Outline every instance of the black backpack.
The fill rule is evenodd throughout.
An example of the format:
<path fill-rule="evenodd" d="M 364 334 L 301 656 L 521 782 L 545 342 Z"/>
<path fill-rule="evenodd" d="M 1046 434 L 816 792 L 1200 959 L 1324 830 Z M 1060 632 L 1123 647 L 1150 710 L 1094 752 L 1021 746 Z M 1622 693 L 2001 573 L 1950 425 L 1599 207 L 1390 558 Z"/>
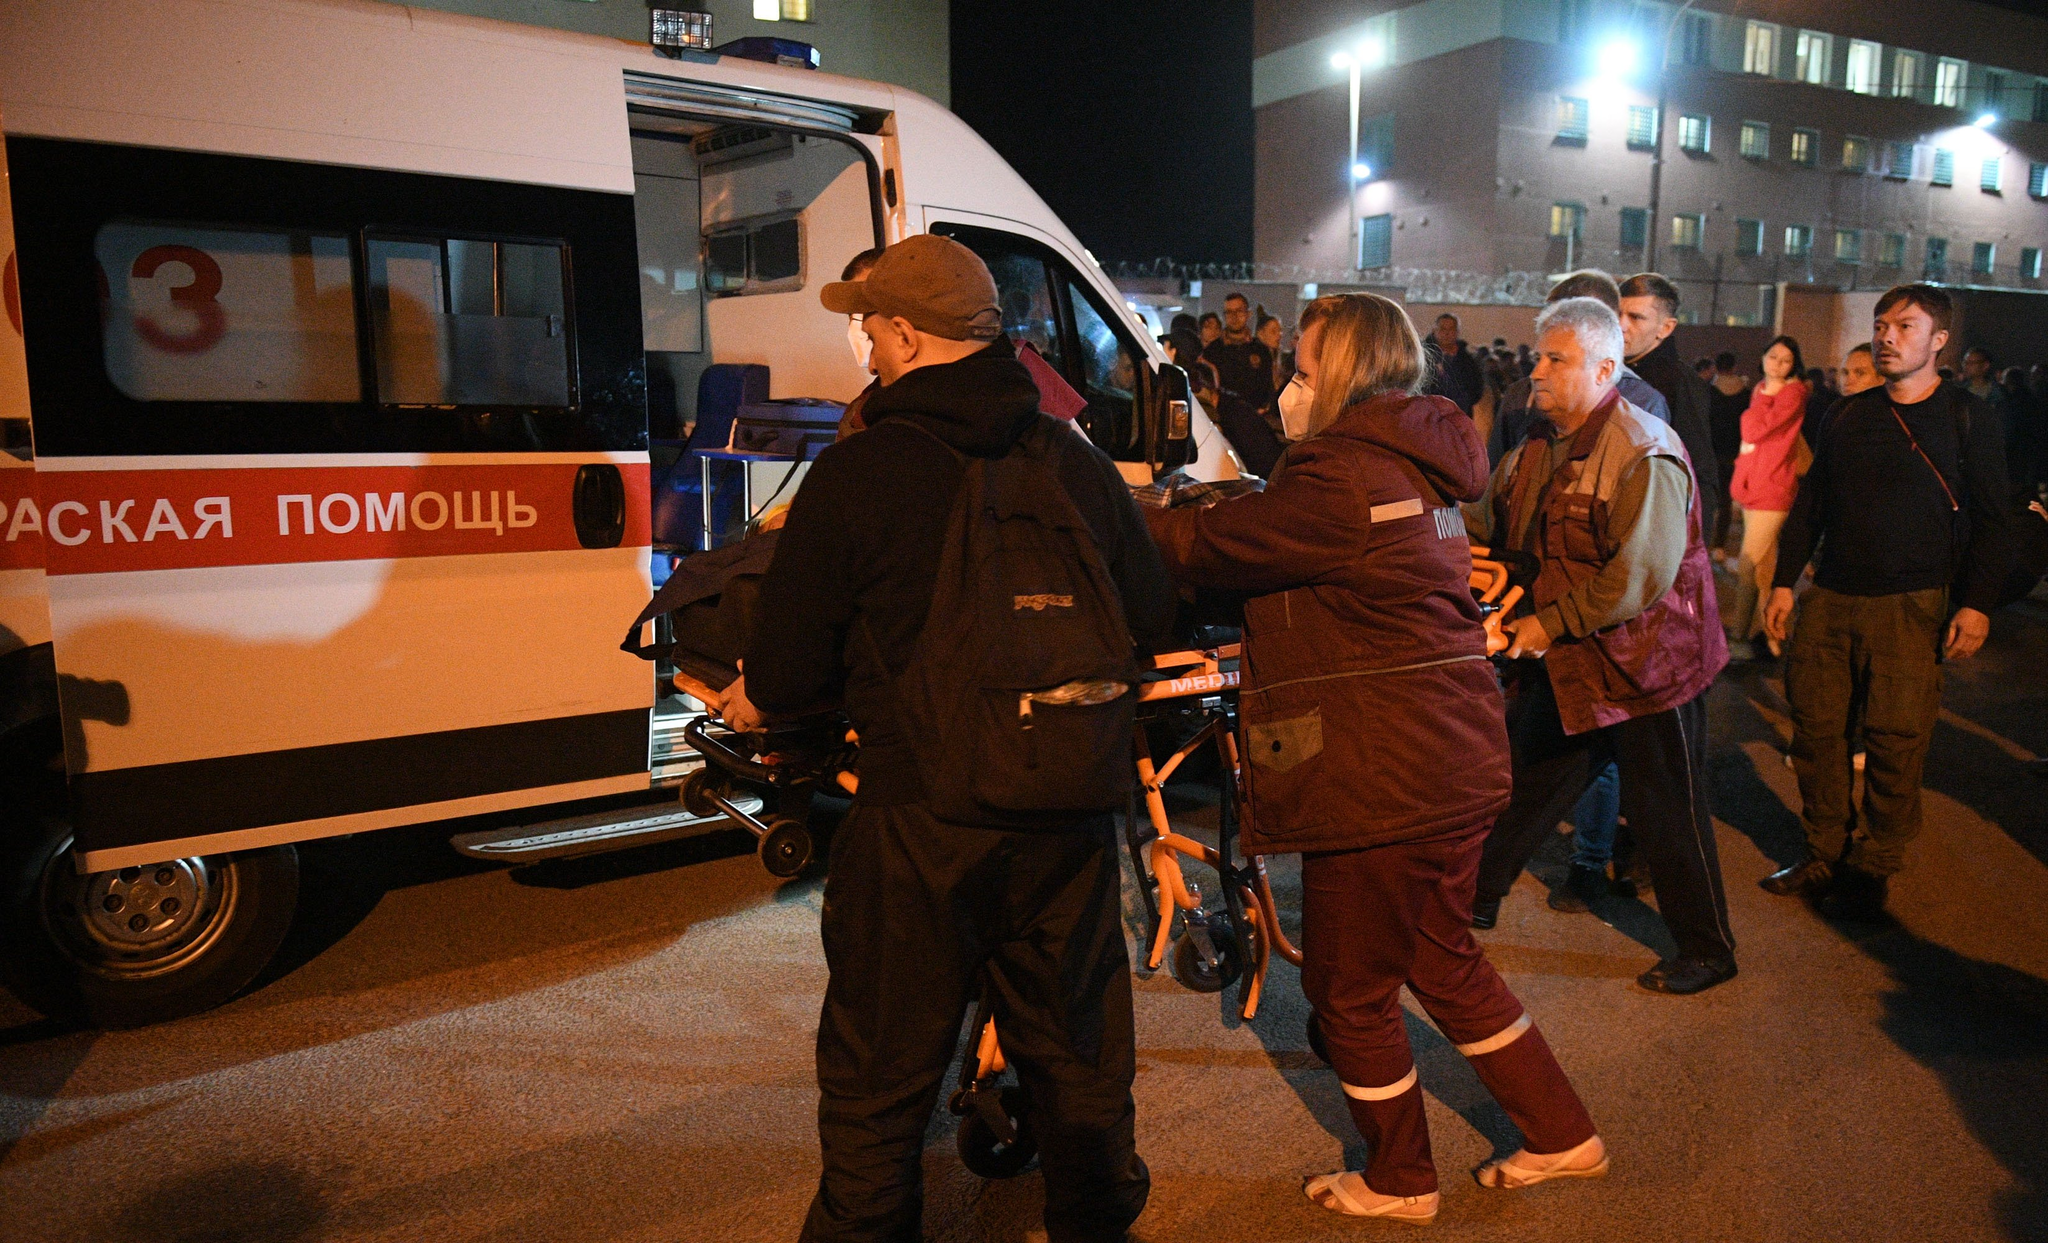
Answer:
<path fill-rule="evenodd" d="M 998 828 L 1027 826 L 1048 816 L 1078 817 L 1122 808 L 1130 787 L 1137 666 L 1121 602 L 1091 531 L 1061 483 L 1057 464 L 1064 453 L 1088 451 L 1060 422 L 1042 415 L 1004 458 L 987 460 L 958 453 L 966 471 L 948 520 L 930 608 L 908 664 L 894 680 L 896 703 L 917 758 L 927 811 L 944 823 Z"/>

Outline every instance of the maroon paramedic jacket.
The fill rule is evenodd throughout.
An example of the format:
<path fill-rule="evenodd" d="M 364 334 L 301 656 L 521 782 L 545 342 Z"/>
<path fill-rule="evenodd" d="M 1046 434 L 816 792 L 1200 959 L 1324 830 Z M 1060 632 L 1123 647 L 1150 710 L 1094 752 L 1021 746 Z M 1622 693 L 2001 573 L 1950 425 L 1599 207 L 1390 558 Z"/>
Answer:
<path fill-rule="evenodd" d="M 1244 849 L 1260 853 L 1345 850 L 1432 836 L 1484 822 L 1504 809 L 1511 787 L 1504 710 L 1469 584 L 1470 548 L 1456 502 L 1481 496 L 1488 476 L 1485 448 L 1470 419 L 1446 398 L 1385 394 L 1349 409 L 1323 432 L 1291 447 L 1267 490 L 1200 509 L 1149 510 L 1146 516 L 1170 571 L 1183 584 L 1246 591 L 1241 727 L 1251 811 L 1244 828 Z"/>

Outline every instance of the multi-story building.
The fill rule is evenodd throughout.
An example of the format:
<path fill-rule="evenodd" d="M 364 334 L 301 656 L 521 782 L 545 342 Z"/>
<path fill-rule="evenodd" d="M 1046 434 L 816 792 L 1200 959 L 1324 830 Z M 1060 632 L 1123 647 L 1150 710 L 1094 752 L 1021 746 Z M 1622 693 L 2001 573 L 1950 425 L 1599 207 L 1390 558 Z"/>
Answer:
<path fill-rule="evenodd" d="M 1685 5 L 1624 0 L 1425 0 L 1415 5 L 1259 0 L 1253 97 L 1257 115 L 1255 255 L 1261 274 L 1403 287 L 1411 303 L 1526 304 L 1539 299 L 1547 274 L 1586 264 L 1625 273 L 1654 263 L 1679 283 L 1691 322 L 1766 325 L 1824 313 L 1859 332 L 1875 290 L 1921 277 L 1961 287 L 2048 291 L 2048 21 L 1964 0 L 1899 7 L 1804 0 L 1699 0 Z M 1357 169 L 1349 150 L 1355 70 Z"/>

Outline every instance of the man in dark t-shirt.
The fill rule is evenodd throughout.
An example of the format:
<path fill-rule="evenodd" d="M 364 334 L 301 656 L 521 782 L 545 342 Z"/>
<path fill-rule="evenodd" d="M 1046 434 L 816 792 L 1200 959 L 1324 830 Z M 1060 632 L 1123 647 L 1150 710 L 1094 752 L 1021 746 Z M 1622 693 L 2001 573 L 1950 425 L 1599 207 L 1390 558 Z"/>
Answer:
<path fill-rule="evenodd" d="M 1794 725 L 1791 758 L 1801 791 L 1808 856 L 1763 882 L 1770 892 L 1817 897 L 1824 914 L 1874 920 L 1883 912 L 1889 877 L 1902 868 L 1904 848 L 1921 828 L 1921 773 L 1940 706 L 1941 659 L 1966 659 L 1982 645 L 2012 561 L 2012 533 L 2006 513 L 2007 484 L 1998 419 L 1985 402 L 1938 376 L 1934 361 L 1947 342 L 1954 309 L 1946 292 L 1913 283 L 1891 289 L 1878 301 L 1873 344 L 1881 386 L 1845 398 L 1831 411 L 1780 538 L 1778 569 L 1763 621 L 1768 635 L 1790 645 L 1785 687 Z M 1851 716 L 1859 719 L 1867 753 L 1862 807 L 1852 804 Z M 1815 581 L 1794 608 L 1794 586 L 1818 548 Z"/>

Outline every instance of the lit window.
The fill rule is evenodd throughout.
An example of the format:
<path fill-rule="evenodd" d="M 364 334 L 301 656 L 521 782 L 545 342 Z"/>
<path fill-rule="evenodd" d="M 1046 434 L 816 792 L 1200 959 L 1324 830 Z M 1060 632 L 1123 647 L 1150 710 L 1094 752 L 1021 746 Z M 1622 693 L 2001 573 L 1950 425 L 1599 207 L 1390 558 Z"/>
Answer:
<path fill-rule="evenodd" d="M 1620 210 L 1619 233 L 1619 244 L 1622 249 L 1639 250 L 1647 246 L 1648 224 L 1648 210 L 1640 207 L 1625 207 Z"/>
<path fill-rule="evenodd" d="M 2002 159 L 1996 155 L 1983 159 L 1980 168 L 1980 190 L 1989 193 L 1997 193 L 2001 191 L 2002 181 Z"/>
<path fill-rule="evenodd" d="M 1894 141 L 1886 144 L 1886 176 L 1895 179 L 1909 179 L 1912 173 L 1914 158 L 1914 144 L 1909 141 Z"/>
<path fill-rule="evenodd" d="M 1920 53 L 1900 50 L 1895 53 L 1893 71 L 1892 95 L 1899 97 L 1916 97 L 1920 89 L 1923 62 Z"/>
<path fill-rule="evenodd" d="M 1704 153 L 1710 149 L 1710 136 L 1711 118 L 1703 115 L 1681 115 L 1679 145 L 1685 152 Z"/>
<path fill-rule="evenodd" d="M 1867 170 L 1870 162 L 1870 139 L 1856 136 L 1848 136 L 1844 141 L 1841 168 L 1845 171 L 1862 172 Z"/>
<path fill-rule="evenodd" d="M 1583 142 L 1588 138 L 1590 109 L 1588 99 L 1573 97 L 1559 97 L 1557 138 L 1568 141 Z"/>
<path fill-rule="evenodd" d="M 1554 203 L 1550 209 L 1549 236 L 1556 238 L 1581 238 L 1585 207 L 1576 203 Z"/>
<path fill-rule="evenodd" d="M 1736 222 L 1736 250 L 1739 257 L 1756 257 L 1762 253 L 1764 224 L 1761 220 L 1739 218 Z"/>
<path fill-rule="evenodd" d="M 1671 245 L 1678 249 L 1700 249 L 1704 228 L 1704 216 L 1700 214 L 1679 214 L 1672 217 Z"/>
<path fill-rule="evenodd" d="M 2024 279 L 2037 280 L 2041 275 L 2041 250 L 2036 247 L 2022 247 L 2019 266 L 2020 274 Z"/>
<path fill-rule="evenodd" d="M 1946 259 L 1947 239 L 1940 237 L 1928 237 L 1925 242 L 1925 267 L 1927 276 L 1934 279 L 1944 278 L 1946 271 Z"/>
<path fill-rule="evenodd" d="M 1961 107 L 1963 103 L 1963 94 L 1967 72 L 1967 62 L 1942 56 L 1937 62 L 1932 102 L 1940 106 Z"/>
<path fill-rule="evenodd" d="M 1846 88 L 1853 92 L 1871 95 L 1878 94 L 1881 68 L 1881 46 L 1875 42 L 1851 39 L 1849 46 L 1845 84 Z"/>
<path fill-rule="evenodd" d="M 1792 131 L 1789 158 L 1794 163 L 1811 167 L 1817 164 L 1818 132 L 1811 129 L 1797 128 Z"/>
<path fill-rule="evenodd" d="M 753 19 L 763 21 L 786 21 L 809 22 L 813 20 L 813 9 L 812 0 L 753 0 Z"/>
<path fill-rule="evenodd" d="M 1953 186 L 1954 176 L 1954 151 L 1936 148 L 1934 155 L 1930 180 L 1932 185 L 1941 186 Z"/>
<path fill-rule="evenodd" d="M 1879 261 L 1881 266 L 1897 268 L 1902 266 L 1904 262 L 1906 239 L 1905 235 L 1900 233 L 1889 233 L 1884 236 L 1880 250 Z"/>
<path fill-rule="evenodd" d="M 1757 21 L 1748 21 L 1746 27 L 1744 72 L 1769 76 L 1776 73 L 1778 53 L 1779 28 L 1774 24 Z"/>
<path fill-rule="evenodd" d="M 1799 224 L 1786 226 L 1784 237 L 1784 253 L 1789 257 L 1805 257 L 1811 252 L 1813 230 L 1810 225 Z"/>
<path fill-rule="evenodd" d="M 1657 117 L 1654 106 L 1632 105 L 1628 107 L 1626 139 L 1627 145 L 1633 148 L 1647 148 L 1655 145 L 1657 141 Z"/>
<path fill-rule="evenodd" d="M 1990 276 L 1995 272 L 1995 243 L 1987 242 L 1978 242 L 1973 245 L 1972 264 L 1973 275 Z"/>
<path fill-rule="evenodd" d="M 1829 78 L 1829 65 L 1832 44 L 1830 35 L 1819 32 L 1802 30 L 1797 35 L 1795 58 L 1795 76 L 1798 80 L 1814 84 L 1826 85 Z"/>
<path fill-rule="evenodd" d="M 1391 262 L 1392 217 L 1389 213 L 1363 218 L 1360 223 L 1360 250 L 1357 267 L 1363 269 L 1387 267 Z"/>
<path fill-rule="evenodd" d="M 1755 121 L 1743 121 L 1740 133 L 1740 154 L 1745 157 L 1759 160 L 1768 158 L 1770 144 L 1769 127 L 1767 123 Z"/>
<path fill-rule="evenodd" d="M 2031 197 L 2048 197 L 2048 163 L 2033 162 L 2029 167 L 2028 192 Z"/>
<path fill-rule="evenodd" d="M 1835 229 L 1833 243 L 1834 258 L 1837 262 L 1855 264 L 1862 262 L 1862 232 L 1857 229 Z"/>

